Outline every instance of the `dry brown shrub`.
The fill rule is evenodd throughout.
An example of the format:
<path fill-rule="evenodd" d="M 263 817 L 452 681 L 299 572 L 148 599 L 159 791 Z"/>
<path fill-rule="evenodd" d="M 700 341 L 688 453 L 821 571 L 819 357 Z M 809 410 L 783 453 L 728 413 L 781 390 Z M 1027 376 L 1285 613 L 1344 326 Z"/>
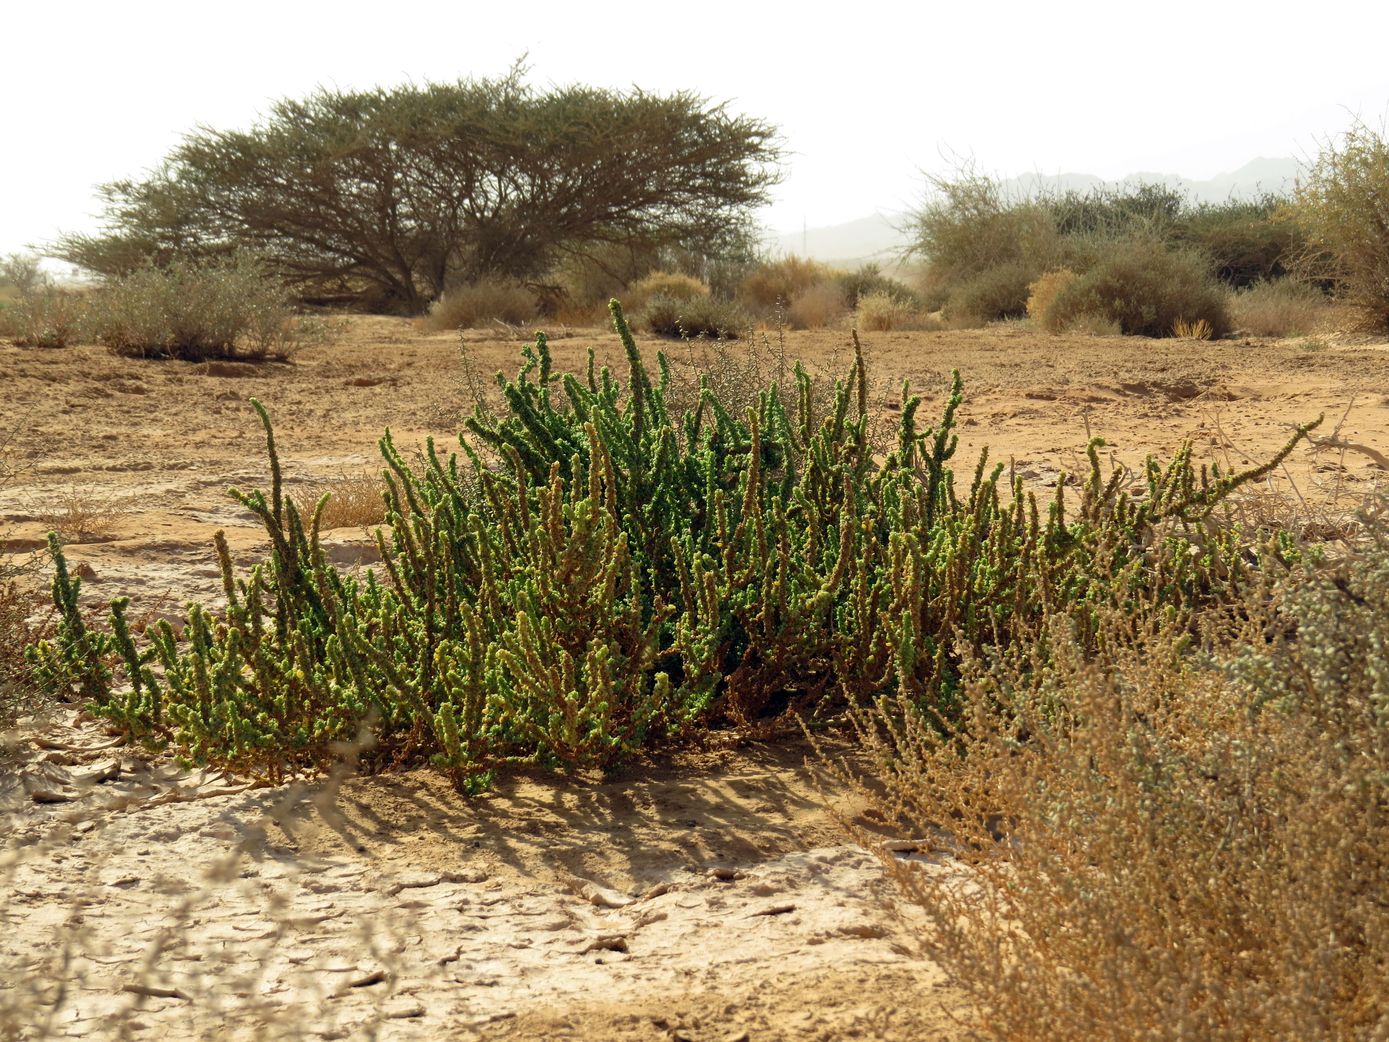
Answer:
<path fill-rule="evenodd" d="M 1059 293 L 1077 277 L 1075 272 L 1067 268 L 1047 272 L 1030 284 L 1026 307 L 1028 317 L 1045 326 L 1050 309 Z"/>
<path fill-rule="evenodd" d="M 725 340 L 736 340 L 752 326 L 750 318 L 736 302 L 713 297 L 696 297 L 685 301 L 658 295 L 652 299 L 636 320 L 638 325 L 654 334 L 685 339 L 703 338 Z"/>
<path fill-rule="evenodd" d="M 41 554 L 0 550 L 0 738 L 17 717 L 37 706 L 38 699 L 30 680 L 29 668 L 24 656 L 24 648 L 38 639 L 51 635 L 52 623 L 46 616 L 35 622 L 35 608 L 43 602 L 42 589 L 46 560 Z M 22 469 L 15 448 L 15 432 L 0 435 L 0 489 L 12 485 Z M 4 528 L 0 525 L 0 536 L 4 536 Z"/>
<path fill-rule="evenodd" d="M 945 324 L 939 319 L 913 308 L 910 303 L 886 293 L 872 293 L 862 297 L 854 314 L 854 324 L 859 330 L 867 332 L 880 332 L 910 330 L 938 331 L 945 328 Z"/>
<path fill-rule="evenodd" d="M 583 304 L 572 301 L 562 301 L 547 324 L 547 334 L 555 326 L 562 328 L 604 328 L 609 320 L 606 304 Z"/>
<path fill-rule="evenodd" d="M 1230 1042 L 1281 1039 L 1367 1040 L 1389 1037 L 1389 901 L 1389 713 L 1389 529 L 1381 512 L 1369 543 L 1333 568 L 1310 572 L 1251 591 L 1242 622 L 1188 620 L 1114 606 L 1102 612 L 1099 651 L 1083 653 L 1066 618 L 1054 616 L 1038 627 L 1032 644 L 1005 649 L 993 663 L 972 663 L 960 695 L 958 723 L 944 728 L 925 720 L 906 698 L 857 711 L 854 718 L 877 776 L 858 790 L 915 842 L 877 845 L 907 897 L 925 909 L 932 925 L 922 940 L 978 1012 L 969 1037 L 1024 1042 L 1060 1039 Z"/>
<path fill-rule="evenodd" d="M 1310 334 L 1327 325 L 1331 309 L 1331 302 L 1317 287 L 1291 279 L 1283 279 L 1273 282 L 1260 282 L 1231 295 L 1230 310 L 1235 326 L 1247 334 L 1268 337 L 1292 337 Z"/>
<path fill-rule="evenodd" d="M 340 476 L 317 484 L 308 492 L 296 497 L 296 507 L 304 519 L 312 517 L 318 501 L 326 492 L 330 497 L 324 506 L 319 527 L 324 531 L 346 527 L 368 528 L 385 523 L 384 485 L 380 475 L 363 473 Z"/>
<path fill-rule="evenodd" d="M 127 512 L 109 497 L 101 494 L 92 488 L 78 485 L 71 485 L 46 498 L 36 512 L 36 519 L 47 529 L 56 533 L 63 544 L 76 544 L 105 541 L 111 537 L 113 526 Z"/>
<path fill-rule="evenodd" d="M 42 557 L 0 553 L 0 736 L 21 715 L 37 708 L 41 700 L 31 680 L 29 665 L 24 656 L 24 648 L 40 639 L 52 636 L 53 628 L 50 617 L 34 611 L 42 602 L 40 575 Z"/>
<path fill-rule="evenodd" d="M 847 312 L 846 294 L 839 282 L 826 280 L 815 284 L 803 290 L 792 299 L 786 310 L 786 318 L 793 329 L 822 329 L 836 324 Z"/>
<path fill-rule="evenodd" d="M 800 399 L 794 371 L 798 361 L 789 358 L 783 328 L 770 335 L 762 331 L 735 341 L 708 338 L 688 339 L 664 350 L 669 378 L 665 396 L 672 416 L 680 417 L 698 407 L 702 383 L 706 382 L 719 401 L 735 416 L 743 416 L 759 408 L 759 396 L 772 386 L 776 386 L 783 402 L 794 405 Z M 833 412 L 836 380 L 842 380 L 854 365 L 853 338 L 820 356 L 818 363 L 798 362 L 811 375 L 812 413 L 819 417 Z M 870 419 L 868 434 L 870 444 L 884 455 L 894 446 L 899 430 L 894 416 L 884 411 Z M 888 402 L 899 389 L 875 380 L 869 372 L 869 399 Z"/>
<path fill-rule="evenodd" d="M 819 262 L 792 255 L 778 261 L 770 261 L 760 264 L 745 276 L 740 284 L 737 296 L 739 301 L 751 310 L 765 316 L 785 308 L 800 294 L 816 284 L 832 279 L 836 274 L 833 269 Z"/>
<path fill-rule="evenodd" d="M 426 320 L 427 326 L 437 332 L 463 328 L 475 328 L 499 322 L 509 325 L 520 325 L 530 322 L 538 314 L 538 304 L 534 293 L 524 285 L 513 281 L 490 279 L 449 289 L 432 305 Z"/>
<path fill-rule="evenodd" d="M 658 297 L 679 301 L 696 301 L 708 298 L 711 292 L 709 287 L 698 279 L 686 274 L 661 271 L 656 271 L 633 283 L 618 295 L 626 312 L 633 314 L 639 313 Z"/>
<path fill-rule="evenodd" d="M 290 291 L 251 257 L 202 264 L 177 260 L 165 267 L 145 267 L 109 281 L 89 296 L 84 320 L 91 335 L 113 353 L 125 357 L 178 359 L 200 363 L 211 359 L 286 360 L 307 344 L 320 340 L 327 331 L 321 322 L 294 316 Z"/>

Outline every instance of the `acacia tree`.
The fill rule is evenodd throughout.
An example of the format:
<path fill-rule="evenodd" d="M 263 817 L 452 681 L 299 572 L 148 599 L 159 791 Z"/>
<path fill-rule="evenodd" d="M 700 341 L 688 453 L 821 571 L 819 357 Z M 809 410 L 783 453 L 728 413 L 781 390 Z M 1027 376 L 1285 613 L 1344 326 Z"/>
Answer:
<path fill-rule="evenodd" d="M 196 130 L 147 179 L 119 181 L 101 187 L 107 205 L 104 234 L 60 239 L 55 254 L 102 275 L 118 275 L 144 264 L 251 250 L 305 294 L 346 292 L 387 308 L 417 312 L 452 283 L 492 275 L 535 281 L 566 255 L 620 245 L 635 248 L 677 247 L 715 257 L 744 248 L 750 240 L 752 213 L 779 178 L 773 127 L 686 92 L 663 96 L 574 86 L 541 94 L 524 83 L 519 67 L 504 78 L 357 92 L 321 91 L 303 101 L 278 101 L 264 121 L 247 131 Z"/>

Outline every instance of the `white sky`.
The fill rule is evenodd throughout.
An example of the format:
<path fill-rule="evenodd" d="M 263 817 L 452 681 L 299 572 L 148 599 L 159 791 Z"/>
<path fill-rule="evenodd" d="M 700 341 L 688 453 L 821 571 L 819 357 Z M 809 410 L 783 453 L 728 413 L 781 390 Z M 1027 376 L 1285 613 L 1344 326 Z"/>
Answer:
<path fill-rule="evenodd" d="M 1389 3 L 1365 0 L 1150 2 L 837 2 L 825 7 L 716 1 L 564 3 L 498 0 L 337 2 L 13 0 L 0 15 L 0 253 L 94 226 L 95 184 L 146 170 L 198 123 L 221 128 L 247 126 L 275 98 L 304 96 L 321 84 L 347 88 L 502 74 L 525 53 L 535 86 L 576 82 L 663 92 L 687 88 L 779 125 L 788 154 L 785 179 L 762 220 L 779 231 L 820 226 L 911 206 L 922 192 L 921 171 L 948 169 L 947 154 L 972 155 L 983 170 L 1003 175 L 1076 171 L 1114 177 L 1141 170 L 1207 178 L 1259 156 L 1313 155 L 1319 140 L 1344 129 L 1356 115 L 1378 126 L 1389 111 Z"/>

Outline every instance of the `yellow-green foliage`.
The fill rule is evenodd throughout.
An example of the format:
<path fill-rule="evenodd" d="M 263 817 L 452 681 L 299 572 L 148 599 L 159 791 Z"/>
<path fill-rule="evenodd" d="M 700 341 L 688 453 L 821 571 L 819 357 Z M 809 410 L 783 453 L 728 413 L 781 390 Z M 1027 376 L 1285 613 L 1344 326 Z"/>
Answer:
<path fill-rule="evenodd" d="M 1325 146 L 1296 192 L 1296 215 L 1308 232 L 1308 269 L 1335 282 L 1338 297 L 1362 311 L 1371 324 L 1389 328 L 1389 143 L 1383 134 L 1360 122 L 1343 136 Z"/>
<path fill-rule="evenodd" d="M 87 627 L 55 537 L 60 634 L 32 652 L 45 683 L 134 734 L 169 740 L 186 755 L 272 779 L 331 763 L 338 749 L 369 727 L 379 764 L 430 759 L 471 789 L 508 762 L 569 768 L 612 764 L 653 740 L 713 721 L 749 721 L 779 710 L 788 692 L 808 705 L 828 691 L 862 698 L 890 690 L 910 691 L 924 713 L 953 716 L 961 650 L 1005 644 L 1044 610 L 1074 609 L 1079 640 L 1090 639 L 1087 604 L 1114 593 L 1111 566 L 1152 559 L 1171 563 L 1138 572 L 1132 591 L 1178 608 L 1225 596 L 1269 549 L 1204 519 L 1230 491 L 1283 459 L 1237 476 L 1197 471 L 1184 451 L 1168 465 L 1148 464 L 1145 494 L 1133 496 L 1122 471 L 1105 477 L 1092 444 L 1090 474 L 1073 514 L 1061 491 L 1045 506 L 981 457 L 970 480 L 957 483 L 950 468 L 961 389 L 957 375 L 937 426 L 918 427 L 921 398 L 904 388 L 896 444 L 883 460 L 871 442 L 863 356 L 826 397 L 799 368 L 792 401 L 771 386 L 745 414 L 734 415 L 708 387 L 681 416 L 669 410 L 667 361 L 649 371 L 615 301 L 612 315 L 628 361 L 625 381 L 590 362 L 586 375 L 554 374 L 546 338 L 539 336 L 516 380 L 502 380 L 505 410 L 470 418 L 457 455 L 441 455 L 433 442 L 415 467 L 384 437 L 388 531 L 378 534 L 384 569 L 360 581 L 334 569 L 319 550 L 320 506 L 308 518 L 285 495 L 269 417 L 259 405 L 271 466 L 271 491 L 232 494 L 263 521 L 272 557 L 241 578 L 218 540 L 228 607 L 220 616 L 193 604 L 180 642 L 166 622 L 136 641 L 116 600 L 106 630 Z M 1175 542 L 1183 552 L 1154 557 Z"/>

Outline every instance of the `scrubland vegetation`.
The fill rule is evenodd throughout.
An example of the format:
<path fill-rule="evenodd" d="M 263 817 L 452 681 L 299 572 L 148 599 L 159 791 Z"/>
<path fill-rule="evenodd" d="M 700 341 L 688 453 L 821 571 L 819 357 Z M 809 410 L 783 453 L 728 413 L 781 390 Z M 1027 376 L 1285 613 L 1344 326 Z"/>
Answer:
<path fill-rule="evenodd" d="M 1283 285 L 1307 260 L 1308 241 L 1298 206 L 1277 197 L 1194 206 L 1176 192 L 1153 185 L 1009 200 L 992 179 L 966 171 L 956 178 L 933 178 L 929 200 L 912 215 L 913 249 L 925 262 L 921 286 L 927 304 L 952 322 L 970 324 L 1029 316 L 1048 330 L 1110 328 L 1129 335 L 1172 336 L 1174 322 L 1206 322 L 1217 337 L 1232 329 L 1233 296 L 1260 284 Z M 1274 328 L 1271 335 L 1288 335 L 1288 330 Z"/>
<path fill-rule="evenodd" d="M 159 269 L 149 265 L 95 287 L 61 288 L 35 268 L 35 278 L 16 288 L 14 301 L 0 313 L 0 330 L 20 346 L 59 348 L 82 341 L 100 342 L 117 355 L 146 358 L 173 358 L 194 362 L 216 359 L 281 360 L 322 334 L 322 324 L 297 314 L 289 290 L 268 276 L 259 261 L 243 259 L 199 263 L 178 259 Z M 16 257 L 10 265 L 27 267 L 30 262 Z"/>
<path fill-rule="evenodd" d="M 37 555 L 0 549 L 0 732 L 8 728 L 23 711 L 35 704 L 37 691 L 29 664 L 26 660 L 25 648 L 44 636 L 51 635 L 46 621 L 33 622 L 34 608 L 41 590 L 44 561 Z M 7 488 L 19 479 L 21 466 L 13 447 L 15 432 L 11 430 L 0 433 L 0 489 Z M 6 535 L 5 526 L 0 523 L 0 539 Z M 0 759 L 5 750 L 0 746 Z"/>
<path fill-rule="evenodd" d="M 1389 1003 L 1383 985 L 1389 960 L 1389 877 L 1388 724 L 1389 548 L 1382 500 L 1365 517 L 1362 538 L 1339 558 L 1267 572 L 1230 611 L 1171 613 L 1152 598 L 1097 608 L 1098 642 L 1086 644 L 1065 611 L 1039 618 L 1029 638 L 971 660 L 963 672 L 956 723 L 920 714 L 908 693 L 855 711 L 858 733 L 883 769 L 863 791 L 939 864 L 967 863 L 966 876 L 887 858 L 905 893 L 931 915 L 929 945 L 982 1010 L 977 1035 L 995 1039 L 1374 1039 L 1389 1027 Z"/>
<path fill-rule="evenodd" d="M 644 750 L 714 730 L 766 737 L 849 725 L 862 750 L 839 774 L 907 839 L 883 855 L 906 897 L 929 914 L 924 944 L 975 1004 L 974 1035 L 992 1039 L 1375 1039 L 1389 1036 L 1389 627 L 1389 517 L 1373 498 L 1351 534 L 1323 546 L 1237 508 L 1244 490 L 1278 466 L 1311 429 L 1299 426 L 1278 455 L 1237 473 L 1195 463 L 1190 446 L 1135 473 L 1102 464 L 1100 438 L 1089 442 L 1086 471 L 1047 500 L 987 453 L 955 471 L 955 422 L 968 403 L 958 375 L 929 424 L 919 394 L 904 386 L 888 431 L 873 412 L 862 353 L 830 384 L 789 363 L 730 365 L 729 342 L 756 324 L 896 331 L 1029 318 L 1039 330 L 1192 337 L 1307 335 L 1324 324 L 1330 299 L 1353 306 L 1370 325 L 1389 322 L 1386 146 L 1362 127 L 1327 148 L 1294 198 L 1197 206 L 1157 187 L 1012 201 L 974 174 L 939 181 L 912 223 L 922 267 L 917 285 L 797 258 L 752 258 L 738 213 L 770 184 L 768 129 L 689 99 L 574 91 L 538 96 L 512 80 L 284 103 L 256 133 L 194 135 L 173 157 L 217 205 L 187 212 L 183 175 L 109 187 L 116 227 L 105 237 L 68 239 L 66 255 L 107 276 L 104 285 L 74 295 L 13 264 L 4 327 L 19 344 L 56 347 L 86 334 L 124 356 L 189 358 L 286 356 L 308 332 L 292 309 L 310 297 L 423 314 L 438 330 L 591 314 L 599 296 L 623 292 L 640 329 L 686 340 L 644 358 L 619 304 L 610 308 L 627 367 L 558 374 L 542 333 L 493 410 L 480 401 L 457 445 L 409 461 L 386 432 L 383 477 L 348 477 L 315 501 L 286 494 L 269 409 L 256 403 L 267 441 L 270 488 L 231 493 L 264 527 L 271 557 L 242 574 L 218 535 L 226 608 L 190 604 L 183 619 L 135 630 L 119 597 L 101 620 L 83 609 L 57 534 L 50 538 L 57 631 L 35 640 L 13 576 L 0 568 L 0 655 L 31 642 L 25 664 L 0 659 L 0 692 L 17 677 L 100 717 L 134 741 L 272 784 L 336 767 L 346 748 L 364 769 L 430 764 L 472 794 L 512 766 L 611 771 Z M 351 265 L 261 223 L 241 195 L 303 213 L 323 197 L 274 195 L 278 165 L 318 151 L 359 107 L 382 128 L 424 111 L 443 141 L 478 120 L 489 156 L 423 152 L 404 173 L 455 185 L 472 163 L 514 161 L 516 127 L 486 123 L 499 99 L 528 111 L 540 169 L 555 168 L 552 137 L 579 114 L 633 117 L 641 141 L 679 127 L 716 136 L 727 176 L 716 198 L 691 197 L 682 133 L 650 162 L 671 172 L 669 209 L 632 204 L 615 227 L 586 214 L 543 214 L 554 236 L 538 242 L 436 203 L 411 219 L 440 233 L 395 267 L 378 252 Z M 359 578 L 326 560 L 322 530 L 373 525 L 383 566 Z M 255 263 L 225 259 L 231 232 L 262 248 Z M 385 167 L 399 158 L 365 144 L 359 160 Z M 676 243 L 698 221 L 706 234 L 693 248 Z"/>
<path fill-rule="evenodd" d="M 572 767 L 612 765 L 644 745 L 695 727 L 748 723 L 779 713 L 788 698 L 812 713 L 825 696 L 863 698 L 894 688 L 911 690 L 922 712 L 954 720 L 961 648 L 1005 645 L 1048 606 L 1084 618 L 1093 599 L 1110 594 L 1114 569 L 1143 558 L 1148 568 L 1130 573 L 1125 596 L 1156 595 L 1164 605 L 1189 611 L 1240 589 L 1251 561 L 1282 561 L 1298 551 L 1274 535 L 1204 524 L 1223 499 L 1279 462 L 1236 475 L 1195 470 L 1186 454 L 1148 468 L 1144 500 L 1134 502 L 1122 471 L 1103 474 L 1094 448 L 1082 499 L 1069 515 L 1062 485 L 1046 510 L 981 457 L 967 486 L 950 471 L 958 381 L 938 426 L 918 429 L 919 398 L 905 391 L 893 444 L 871 444 L 863 360 L 837 385 L 828 410 L 802 369 L 791 386 L 766 388 L 745 415 L 736 415 L 706 386 L 692 408 L 676 416 L 668 407 L 669 364 L 654 381 L 614 303 L 630 371 L 623 385 L 608 370 L 556 377 L 543 335 L 506 391 L 506 412 L 470 418 L 460 458 L 431 451 L 422 471 L 410 468 L 386 436 L 388 539 L 379 536 L 386 577 L 358 583 L 326 564 L 318 547 L 321 512 L 306 516 L 285 496 L 267 417 L 273 487 L 235 496 L 263 520 L 275 549 L 271 562 L 239 580 L 222 548 L 227 617 L 193 606 L 180 643 L 167 622 L 137 642 L 117 600 L 106 630 L 87 625 L 55 538 L 60 635 L 35 649 L 36 667 L 53 692 L 83 699 L 133 736 L 167 739 L 197 760 L 230 766 L 271 781 L 333 763 L 334 750 L 367 729 L 382 760 L 430 759 L 472 790 L 507 762 Z"/>

